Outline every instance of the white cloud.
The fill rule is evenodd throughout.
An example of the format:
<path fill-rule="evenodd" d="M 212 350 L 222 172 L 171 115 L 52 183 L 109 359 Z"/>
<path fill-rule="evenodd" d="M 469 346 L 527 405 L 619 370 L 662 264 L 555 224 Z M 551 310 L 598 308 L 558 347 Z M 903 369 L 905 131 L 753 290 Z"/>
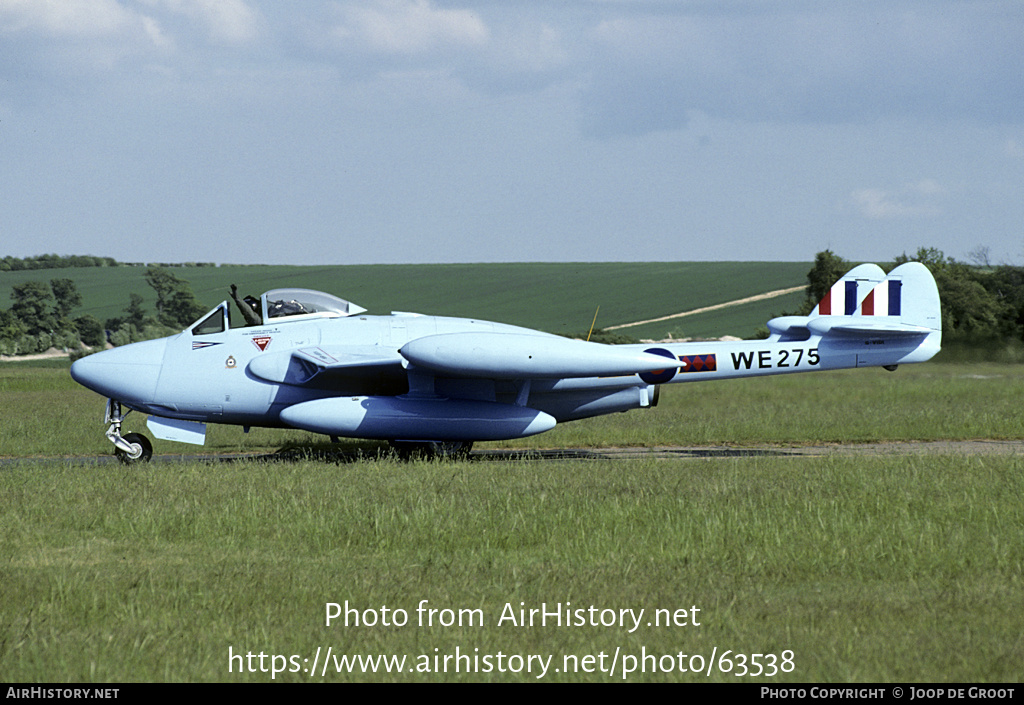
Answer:
<path fill-rule="evenodd" d="M 650 5 L 608 4 L 587 35 L 593 46 L 592 73 L 584 107 L 608 133 L 682 127 L 690 110 L 732 119 L 836 124 L 873 121 L 881 118 L 966 119 L 990 123 L 1016 122 L 1024 104 L 1020 45 L 1024 37 L 1024 3 L 989 3 L 915 2 L 891 3 L 730 3 L 726 11 L 714 3 L 665 4 L 653 12 Z"/>
<path fill-rule="evenodd" d="M 200 25 L 214 41 L 232 44 L 246 43 L 255 39 L 260 35 L 260 16 L 242 0 L 143 0 L 149 4 L 157 4 L 172 12 L 180 14 Z"/>
<path fill-rule="evenodd" d="M 121 33 L 136 24 L 137 15 L 114 0 L 0 0 L 0 28 L 7 31 L 18 31 L 39 32 L 56 36 L 103 36 Z"/>
<path fill-rule="evenodd" d="M 18 67 L 33 66 L 28 75 L 39 77 L 48 76 L 59 80 L 48 85 L 57 86 L 62 78 L 73 77 L 77 85 L 83 85 L 80 80 L 96 69 L 105 74 L 116 66 L 125 65 L 126 58 L 144 56 L 173 47 L 173 41 L 167 34 L 163 25 L 156 17 L 118 0 L 0 0 L 0 38 L 12 61 L 0 66 L 0 75 L 18 72 Z"/>
<path fill-rule="evenodd" d="M 509 33 L 505 36 L 503 45 L 495 50 L 499 53 L 499 65 L 506 65 L 514 69 L 536 72 L 540 72 L 559 68 L 565 65 L 569 58 L 568 52 L 564 45 L 562 34 L 557 28 L 545 23 L 535 27 L 525 27 Z"/>
<path fill-rule="evenodd" d="M 0 39 L 14 61 L 0 67 L 0 75 L 24 73 L 42 78 L 41 84 L 57 87 L 69 76 L 81 87 L 83 78 L 91 74 L 137 76 L 140 68 L 145 67 L 149 76 L 170 75 L 186 64 L 191 69 L 217 55 L 200 51 L 204 46 L 234 50 L 259 38 L 266 23 L 262 14 L 250 8 L 248 0 L 0 0 Z M 33 66 L 27 73 L 22 67 Z"/>
<path fill-rule="evenodd" d="M 333 31 L 335 37 L 344 41 L 353 40 L 374 50 L 402 54 L 414 54 L 442 47 L 457 46 L 481 46 L 487 42 L 490 34 L 487 25 L 473 12 L 466 10 L 436 9 L 426 0 L 377 0 L 371 3 L 350 3 L 340 6 L 344 22 Z"/>
<path fill-rule="evenodd" d="M 925 179 L 896 190 L 888 190 L 877 188 L 864 188 L 855 190 L 850 196 L 849 201 L 862 216 L 874 220 L 886 220 L 902 218 L 932 217 L 941 214 L 941 209 L 935 202 L 935 197 L 945 194 L 945 189 L 937 182 L 931 179 Z"/>
<path fill-rule="evenodd" d="M 141 23 L 144 32 L 155 47 L 168 48 L 174 47 L 171 39 L 166 36 L 158 22 L 153 18 L 145 16 L 141 18 Z"/>
<path fill-rule="evenodd" d="M 940 195 L 945 193 L 945 188 L 941 186 L 938 182 L 932 179 L 924 179 L 916 183 L 906 186 L 907 191 L 924 196 Z"/>
<path fill-rule="evenodd" d="M 233 44 L 251 41 L 259 35 L 261 17 L 242 0 L 0 0 L 0 32 L 38 35 L 108 43 L 108 48 L 113 48 L 110 42 L 124 42 L 163 47 L 171 46 L 175 37 L 188 41 L 189 27 L 179 27 L 178 33 L 168 32 L 168 22 L 180 17 L 196 26 L 215 42 Z"/>
<path fill-rule="evenodd" d="M 854 191 L 851 195 L 851 201 L 862 215 L 871 219 L 885 219 L 906 214 L 906 207 L 894 200 L 891 194 L 881 189 L 873 188 L 862 188 Z"/>

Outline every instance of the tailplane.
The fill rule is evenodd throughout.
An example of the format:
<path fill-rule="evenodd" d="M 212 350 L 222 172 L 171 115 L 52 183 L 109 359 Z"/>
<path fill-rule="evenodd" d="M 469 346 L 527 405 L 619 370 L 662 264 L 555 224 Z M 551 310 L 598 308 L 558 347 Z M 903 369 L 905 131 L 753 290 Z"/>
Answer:
<path fill-rule="evenodd" d="M 929 359 L 938 351 L 941 338 L 941 312 L 938 290 L 930 271 L 922 263 L 910 262 L 899 266 L 887 275 L 875 264 L 864 264 L 854 268 L 833 285 L 808 316 L 785 316 L 768 322 L 771 340 L 788 341 L 806 340 L 813 336 L 820 336 L 826 341 L 853 347 L 865 346 L 865 351 L 857 358 L 865 360 L 877 357 L 866 350 L 892 351 L 894 346 L 915 352 L 900 361 L 911 362 Z"/>
<path fill-rule="evenodd" d="M 863 265 L 854 269 L 834 286 L 809 317 L 808 326 L 812 332 L 823 334 L 829 331 L 902 334 L 925 334 L 941 331 L 941 314 L 938 291 L 930 271 L 922 263 L 910 262 L 898 267 L 879 281 L 871 277 L 863 276 L 855 279 L 851 277 L 863 268 L 871 267 L 881 272 L 875 265 Z M 858 298 L 843 301 L 844 310 L 842 314 L 834 312 L 830 315 L 825 312 L 836 307 L 831 302 L 838 288 L 843 288 L 848 296 L 852 293 Z"/>

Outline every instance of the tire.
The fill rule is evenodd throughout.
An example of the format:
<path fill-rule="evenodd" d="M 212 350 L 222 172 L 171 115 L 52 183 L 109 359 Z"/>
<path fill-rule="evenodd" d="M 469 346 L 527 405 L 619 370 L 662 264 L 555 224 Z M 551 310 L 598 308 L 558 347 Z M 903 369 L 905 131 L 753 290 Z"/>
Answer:
<path fill-rule="evenodd" d="M 473 446 L 473 441 L 429 441 L 421 442 L 399 441 L 390 441 L 391 446 L 402 460 L 423 459 L 454 460 L 462 459 L 468 456 Z"/>
<path fill-rule="evenodd" d="M 139 450 L 138 455 L 130 454 L 119 448 L 115 448 L 115 454 L 121 462 L 126 465 L 149 462 L 152 458 L 153 450 L 152 443 L 145 435 L 136 433 L 129 433 L 123 437 L 126 442 L 133 446 L 138 446 Z"/>

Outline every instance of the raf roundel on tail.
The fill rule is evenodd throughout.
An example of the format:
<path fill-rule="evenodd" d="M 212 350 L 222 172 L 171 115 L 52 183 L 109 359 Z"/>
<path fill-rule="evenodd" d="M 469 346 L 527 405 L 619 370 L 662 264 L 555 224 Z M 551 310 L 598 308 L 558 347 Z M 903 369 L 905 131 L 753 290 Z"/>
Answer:
<path fill-rule="evenodd" d="M 132 409 L 150 415 L 146 423 L 157 439 L 204 443 L 206 423 L 295 428 L 331 436 L 388 440 L 401 449 L 420 448 L 445 452 L 466 452 L 474 441 L 517 438 L 544 432 L 557 424 L 610 413 L 656 406 L 660 385 L 676 383 L 869 366 L 890 368 L 931 359 L 941 348 L 941 318 L 938 291 L 929 270 L 919 263 L 906 263 L 887 274 L 875 264 L 859 265 L 834 284 L 809 316 L 788 316 L 770 320 L 767 340 L 727 342 L 688 342 L 650 345 L 610 345 L 573 340 L 530 329 L 478 320 L 400 313 L 367 316 L 364 308 L 325 293 L 303 289 L 279 289 L 245 300 L 247 325 L 232 326 L 228 301 L 224 301 L 183 332 L 170 337 L 123 346 L 80 359 L 71 366 L 73 379 L 107 398 L 107 435 L 123 462 L 149 459 L 153 446 L 143 434 L 120 434 L 124 415 Z"/>

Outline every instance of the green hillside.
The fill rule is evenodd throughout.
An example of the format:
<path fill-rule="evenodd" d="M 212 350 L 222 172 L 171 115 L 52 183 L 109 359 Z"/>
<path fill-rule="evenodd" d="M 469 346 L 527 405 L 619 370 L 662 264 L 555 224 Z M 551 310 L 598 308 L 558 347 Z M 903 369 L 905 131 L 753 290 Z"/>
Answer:
<path fill-rule="evenodd" d="M 599 305 L 598 328 L 650 319 L 805 284 L 810 263 L 710 262 L 650 263 L 539 263 L 407 265 L 175 267 L 172 273 L 190 282 L 199 300 L 211 308 L 228 296 L 228 286 L 234 282 L 242 292 L 257 295 L 270 288 L 293 286 L 328 291 L 359 304 L 377 315 L 396 310 L 494 320 L 560 333 L 586 332 Z M 155 295 L 144 279 L 145 267 L 116 267 L 0 272 L 0 308 L 9 308 L 12 287 L 27 280 L 73 279 L 83 297 L 83 305 L 69 313 L 73 316 L 89 313 L 102 321 L 121 314 L 133 292 L 143 296 L 148 309 L 153 310 Z M 660 338 L 669 333 L 704 337 L 751 336 L 771 315 L 796 308 L 803 296 L 799 293 L 715 312 L 621 331 L 634 337 Z"/>
<path fill-rule="evenodd" d="M 730 307 L 656 323 L 634 326 L 615 331 L 639 339 L 692 338 L 697 339 L 718 338 L 724 335 L 731 335 L 742 338 L 751 336 L 758 328 L 763 328 L 769 319 L 787 312 L 795 312 L 804 301 L 805 294 L 802 288 L 800 291 L 783 295 L 767 300 L 751 302 Z"/>

